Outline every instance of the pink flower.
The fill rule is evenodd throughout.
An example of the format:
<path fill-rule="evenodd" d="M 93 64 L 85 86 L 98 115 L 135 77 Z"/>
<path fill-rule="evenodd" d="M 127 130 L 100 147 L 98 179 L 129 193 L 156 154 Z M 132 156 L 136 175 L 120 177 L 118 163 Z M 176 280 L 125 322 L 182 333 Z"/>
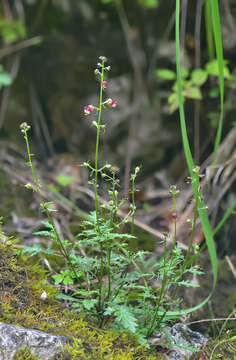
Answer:
<path fill-rule="evenodd" d="M 107 81 L 103 81 L 102 84 L 103 89 L 107 88 L 108 84 L 108 82 Z"/>
<path fill-rule="evenodd" d="M 109 99 L 108 98 L 107 105 L 110 107 L 116 107 L 117 105 L 117 100 L 113 99 L 115 100 Z"/>
<path fill-rule="evenodd" d="M 88 106 L 84 106 L 84 114 L 86 115 L 90 115 L 94 110 L 94 106 L 92 105 L 86 105 Z"/>
<path fill-rule="evenodd" d="M 173 219 L 177 219 L 177 213 L 172 213 L 172 217 Z"/>

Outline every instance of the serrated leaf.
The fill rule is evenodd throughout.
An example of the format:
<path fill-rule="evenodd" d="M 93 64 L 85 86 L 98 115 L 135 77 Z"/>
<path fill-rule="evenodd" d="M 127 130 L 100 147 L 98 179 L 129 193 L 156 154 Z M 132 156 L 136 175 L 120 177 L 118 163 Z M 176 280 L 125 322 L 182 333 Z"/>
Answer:
<path fill-rule="evenodd" d="M 96 299 L 93 299 L 89 300 L 83 300 L 82 303 L 84 307 L 88 310 L 90 310 L 94 307 L 97 302 L 97 301 Z"/>
<path fill-rule="evenodd" d="M 31 247 L 25 247 L 22 251 L 23 253 L 27 253 L 30 257 L 33 256 L 38 255 L 42 250 L 42 249 L 39 245 L 35 245 Z"/>
<path fill-rule="evenodd" d="M 183 280 L 183 281 L 178 282 L 178 285 L 187 287 L 191 287 L 196 288 L 194 287 L 199 287 L 199 284 L 193 283 L 188 282 Z"/>
<path fill-rule="evenodd" d="M 41 221 L 42 224 L 46 227 L 52 230 L 53 230 L 53 225 L 51 224 L 47 221 Z"/>
<path fill-rule="evenodd" d="M 51 235 L 51 232 L 47 231 L 40 231 L 32 233 L 35 235 L 42 236 L 51 237 L 52 233 Z"/>
<path fill-rule="evenodd" d="M 84 289 L 80 289 L 76 291 L 72 294 L 77 295 L 79 295 L 84 297 L 88 297 L 94 294 L 97 294 L 98 292 L 98 290 L 89 291 Z"/>
<path fill-rule="evenodd" d="M 124 329 L 128 330 L 132 333 L 135 333 L 136 331 L 137 325 L 137 321 L 136 319 L 130 311 L 128 307 L 123 305 L 122 306 L 118 306 L 115 313 L 116 319 L 117 321 L 121 323 L 124 328 Z"/>

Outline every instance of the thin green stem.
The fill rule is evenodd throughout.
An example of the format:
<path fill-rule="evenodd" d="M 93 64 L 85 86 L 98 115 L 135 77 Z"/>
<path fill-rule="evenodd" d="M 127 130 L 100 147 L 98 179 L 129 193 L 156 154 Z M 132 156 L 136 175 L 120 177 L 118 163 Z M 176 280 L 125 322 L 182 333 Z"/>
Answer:
<path fill-rule="evenodd" d="M 96 218 L 97 224 L 99 229 L 99 221 L 98 223 L 99 215 L 99 206 L 98 187 L 98 175 L 99 169 L 98 169 L 99 149 L 100 136 L 101 124 L 102 105 L 103 99 L 103 88 L 104 70 L 104 60 L 102 60 L 102 65 L 100 83 L 100 89 L 99 108 L 98 114 L 97 129 L 96 141 L 95 160 L 95 171 L 94 188 L 95 202 Z"/>
<path fill-rule="evenodd" d="M 57 231 L 55 226 L 51 215 L 47 207 L 47 205 L 41 193 L 39 184 L 37 176 L 33 166 L 32 159 L 29 142 L 27 133 L 28 129 L 26 127 L 22 127 L 24 133 L 24 137 L 26 145 L 29 164 L 33 178 L 33 180 L 37 194 L 38 194 L 41 204 L 41 206 L 45 212 L 45 213 L 52 228 L 53 233 L 55 234 L 56 240 L 58 244 L 63 257 L 67 260 L 68 264 L 73 272 L 74 275 L 77 280 L 79 280 L 75 269 L 71 261 L 68 253 L 60 238 L 58 231 Z"/>
<path fill-rule="evenodd" d="M 177 220 L 175 216 L 174 221 L 174 236 L 173 249 L 175 249 L 177 241 Z M 177 214 L 176 205 L 176 195 L 174 191 L 173 194 L 173 202 L 174 214 Z"/>
<path fill-rule="evenodd" d="M 164 245 L 163 264 L 164 270 L 162 282 L 161 288 L 157 303 L 156 304 L 150 327 L 149 328 L 147 333 L 147 337 L 148 337 L 152 334 L 153 328 L 155 324 L 157 319 L 158 313 L 161 303 L 161 302 L 163 299 L 164 294 L 167 283 L 166 270 L 167 251 L 166 246 L 166 239 Z"/>
<path fill-rule="evenodd" d="M 198 212 L 198 206 L 199 198 L 198 195 L 195 199 L 195 206 L 193 220 L 191 233 L 190 238 L 189 244 L 185 258 L 185 265 L 187 264 L 190 254 L 190 253 L 192 249 L 193 240 L 196 227 L 196 223 Z"/>
<path fill-rule="evenodd" d="M 135 213 L 136 208 L 135 201 L 135 179 L 136 175 L 134 174 L 132 174 L 131 177 L 131 182 L 132 190 L 131 188 L 132 202 L 131 220 L 131 235 L 134 235 L 134 231 Z M 133 252 L 136 246 L 135 239 L 135 238 L 131 241 L 130 242 L 130 251 L 132 251 Z"/>
<path fill-rule="evenodd" d="M 110 248 L 107 252 L 107 269 L 108 275 L 107 273 L 108 277 L 108 287 L 107 300 L 109 301 L 111 294 L 111 250 Z"/>
<path fill-rule="evenodd" d="M 99 148 L 100 137 L 101 125 L 102 104 L 103 100 L 103 89 L 104 69 L 104 65 L 105 61 L 103 58 L 102 63 L 100 79 L 100 88 L 99 109 L 98 113 L 97 130 L 96 140 L 95 161 L 95 166 L 94 173 L 95 171 L 94 188 L 95 203 L 96 219 L 96 229 L 99 237 L 100 235 L 101 237 L 100 224 L 100 220 L 99 207 L 98 184 L 98 176 L 99 168 L 98 170 Z M 103 280 L 104 270 L 103 249 L 103 245 L 101 241 L 100 244 L 100 260 L 99 283 L 99 309 L 101 312 L 103 307 L 102 302 L 102 298 Z"/>

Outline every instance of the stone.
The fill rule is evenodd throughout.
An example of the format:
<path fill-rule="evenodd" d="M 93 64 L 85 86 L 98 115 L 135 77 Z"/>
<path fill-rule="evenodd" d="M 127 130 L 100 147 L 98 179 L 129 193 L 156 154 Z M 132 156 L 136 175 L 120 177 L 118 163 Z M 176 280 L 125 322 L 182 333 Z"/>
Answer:
<path fill-rule="evenodd" d="M 181 323 L 177 323 L 172 327 L 171 332 L 173 344 L 173 348 L 170 351 L 167 358 L 169 360 L 186 360 L 190 359 L 194 351 L 191 350 L 191 348 L 200 351 L 203 346 L 204 346 L 208 340 L 205 336 L 198 332 L 192 330 L 187 326 Z"/>
<path fill-rule="evenodd" d="M 9 360 L 13 358 L 21 349 L 28 349 L 36 356 L 44 360 L 49 360 L 58 359 L 59 355 L 63 353 L 63 346 L 66 344 L 72 344 L 73 340 L 67 337 L 63 336 L 52 335 L 45 332 L 33 329 L 26 329 L 26 328 L 13 325 L 9 325 L 4 323 L 0 323 L 0 360 Z"/>

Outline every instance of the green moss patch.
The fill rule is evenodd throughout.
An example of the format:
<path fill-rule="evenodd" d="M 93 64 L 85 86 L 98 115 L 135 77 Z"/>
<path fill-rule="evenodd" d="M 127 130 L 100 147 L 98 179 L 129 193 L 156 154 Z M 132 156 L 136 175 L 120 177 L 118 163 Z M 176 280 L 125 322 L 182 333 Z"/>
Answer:
<path fill-rule="evenodd" d="M 14 242 L 5 235 L 0 228 L 0 264 L 1 268 L 0 277 L 0 321 L 10 324 L 41 330 L 52 334 L 68 336 L 73 338 L 74 342 L 73 346 L 67 346 L 66 350 L 68 355 L 62 355 L 62 359 L 94 360 L 151 360 L 162 359 L 162 357 L 150 352 L 143 346 L 138 345 L 135 338 L 125 334 L 117 334 L 107 330 L 102 330 L 97 328 L 80 317 L 78 313 L 66 309 L 56 298 L 56 289 L 47 283 L 47 277 L 46 273 L 38 264 L 33 262 L 32 258 L 28 258 L 16 253 Z M 15 360 L 36 360 L 35 356 L 31 354 L 30 349 L 23 349 L 16 355 Z M 44 301 L 41 297 L 43 292 L 46 292 L 47 297 Z"/>

